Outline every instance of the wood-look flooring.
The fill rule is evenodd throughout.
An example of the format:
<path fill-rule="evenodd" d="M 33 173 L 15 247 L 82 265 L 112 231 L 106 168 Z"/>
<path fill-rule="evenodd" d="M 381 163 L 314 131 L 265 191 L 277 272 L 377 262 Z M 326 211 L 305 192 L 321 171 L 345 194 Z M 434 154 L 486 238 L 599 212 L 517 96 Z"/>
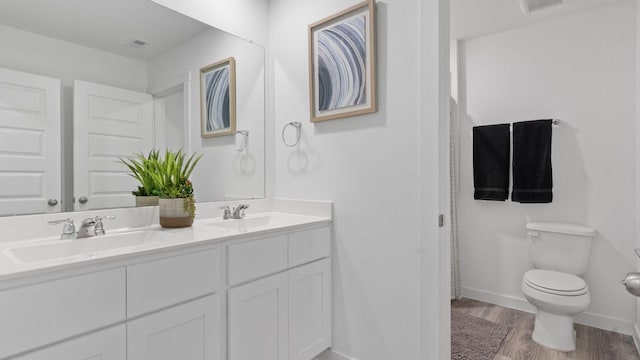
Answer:
<path fill-rule="evenodd" d="M 561 352 L 548 349 L 537 344 L 531 340 L 535 315 L 533 314 L 469 299 L 460 299 L 451 302 L 452 308 L 491 321 L 511 327 L 509 332 L 494 360 L 565 360 L 569 359 L 582 360 L 640 360 L 640 356 L 635 347 L 632 337 L 612 332 L 577 324 L 575 325 L 577 342 L 577 349 L 573 352 Z"/>

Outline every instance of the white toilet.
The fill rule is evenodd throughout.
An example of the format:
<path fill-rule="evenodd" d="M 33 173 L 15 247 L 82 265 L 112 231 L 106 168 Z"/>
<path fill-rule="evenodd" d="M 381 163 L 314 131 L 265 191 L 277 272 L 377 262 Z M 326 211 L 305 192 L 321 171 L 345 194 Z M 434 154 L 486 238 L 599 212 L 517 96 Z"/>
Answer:
<path fill-rule="evenodd" d="M 589 289 L 586 283 L 580 276 L 584 274 L 586 270 L 595 229 L 588 227 L 568 224 L 554 223 L 527 223 L 527 234 L 531 247 L 532 258 L 535 269 L 527 271 L 523 277 L 522 290 L 527 300 L 537 308 L 532 339 L 540 345 L 560 351 L 574 351 L 576 346 L 573 317 L 586 310 L 590 302 L 590 296 Z"/>

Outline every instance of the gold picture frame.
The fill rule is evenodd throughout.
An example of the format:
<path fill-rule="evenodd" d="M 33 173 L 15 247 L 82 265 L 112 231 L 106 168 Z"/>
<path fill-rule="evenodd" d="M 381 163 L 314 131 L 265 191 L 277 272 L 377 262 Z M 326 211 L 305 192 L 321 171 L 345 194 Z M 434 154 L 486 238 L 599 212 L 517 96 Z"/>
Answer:
<path fill-rule="evenodd" d="M 236 69 L 235 60 L 232 56 L 204 67 L 200 69 L 200 91 L 201 113 L 201 136 L 205 138 L 221 136 L 232 135 L 236 133 Z"/>
<path fill-rule="evenodd" d="M 336 119 L 377 112 L 376 33 L 375 0 L 368 0 L 331 16 L 309 25 L 309 72 L 310 120 L 314 122 Z"/>

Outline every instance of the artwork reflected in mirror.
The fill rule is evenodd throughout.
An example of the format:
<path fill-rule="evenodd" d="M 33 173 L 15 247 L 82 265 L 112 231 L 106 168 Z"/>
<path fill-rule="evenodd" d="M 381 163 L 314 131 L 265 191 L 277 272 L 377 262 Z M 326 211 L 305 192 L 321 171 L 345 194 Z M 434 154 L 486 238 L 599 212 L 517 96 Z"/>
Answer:
<path fill-rule="evenodd" d="M 235 134 L 236 126 L 236 101 L 235 80 L 236 76 L 235 63 L 235 59 L 232 57 L 217 62 L 202 68 L 200 71 L 201 93 L 201 124 L 202 137 L 211 137 L 229 135 Z"/>

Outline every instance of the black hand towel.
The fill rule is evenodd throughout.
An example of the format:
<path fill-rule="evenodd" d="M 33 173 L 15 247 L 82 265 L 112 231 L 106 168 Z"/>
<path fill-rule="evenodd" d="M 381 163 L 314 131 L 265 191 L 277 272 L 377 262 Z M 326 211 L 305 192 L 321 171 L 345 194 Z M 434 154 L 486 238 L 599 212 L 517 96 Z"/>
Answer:
<path fill-rule="evenodd" d="M 481 200 L 490 200 L 503 201 L 508 198 L 509 176 L 510 138 L 509 124 L 498 124 L 500 125 L 479 126 L 473 128 L 473 158 L 474 184 L 475 190 L 474 195 L 474 199 Z"/>
<path fill-rule="evenodd" d="M 551 203 L 553 198 L 552 189 L 553 185 L 552 176 L 551 151 L 552 129 L 552 120 L 538 120 L 513 123 L 513 184 L 512 201 L 524 203 Z"/>

